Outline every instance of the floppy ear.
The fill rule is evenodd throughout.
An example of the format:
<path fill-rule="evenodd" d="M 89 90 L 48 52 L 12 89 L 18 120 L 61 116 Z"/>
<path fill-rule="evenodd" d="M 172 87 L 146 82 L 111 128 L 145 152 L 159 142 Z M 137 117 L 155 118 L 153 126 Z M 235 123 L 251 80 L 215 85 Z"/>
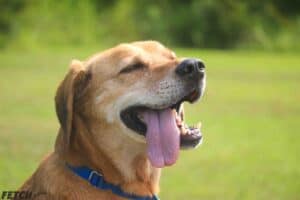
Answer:
<path fill-rule="evenodd" d="M 81 62 L 77 60 L 72 60 L 69 71 L 59 86 L 57 90 L 55 98 L 56 112 L 58 118 L 63 132 L 63 141 L 65 146 L 68 147 L 70 143 L 72 131 L 72 123 L 74 107 L 74 102 L 80 98 L 84 93 L 89 81 L 91 78 L 91 74 L 86 71 L 83 66 Z"/>

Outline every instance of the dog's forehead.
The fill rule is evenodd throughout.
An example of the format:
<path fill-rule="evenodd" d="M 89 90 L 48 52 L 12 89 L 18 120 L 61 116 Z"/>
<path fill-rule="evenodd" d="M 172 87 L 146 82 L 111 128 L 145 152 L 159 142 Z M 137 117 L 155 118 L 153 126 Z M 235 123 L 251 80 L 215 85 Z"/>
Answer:
<path fill-rule="evenodd" d="M 121 60 L 124 65 L 129 64 L 133 62 L 138 62 L 140 61 L 146 63 L 155 65 L 157 63 L 165 62 L 167 61 L 176 59 L 176 56 L 174 52 L 165 47 L 161 44 L 157 42 L 152 41 L 149 41 L 145 42 L 136 42 L 129 44 L 123 45 L 119 45 L 114 53 L 120 57 L 116 60 Z"/>
<path fill-rule="evenodd" d="M 150 68 L 172 62 L 172 63 L 177 60 L 175 53 L 164 46 L 158 42 L 152 41 L 145 41 L 147 42 L 142 42 L 124 43 L 95 55 L 88 59 L 87 64 L 93 66 L 94 70 L 103 72 L 107 68 L 109 68 L 109 73 L 113 74 L 115 70 L 121 70 L 119 69 L 128 66 L 126 65 L 134 64 L 140 62 L 146 64 Z"/>
<path fill-rule="evenodd" d="M 170 59 L 172 59 L 176 58 L 176 56 L 174 52 L 173 52 L 169 49 L 164 46 L 160 43 L 155 41 L 147 41 L 145 42 L 136 42 L 132 43 L 132 45 L 140 48 L 144 50 L 144 52 L 148 53 L 152 55 L 158 55 L 166 57 Z"/>
<path fill-rule="evenodd" d="M 121 44 L 111 50 L 111 57 L 114 59 L 118 60 L 127 59 L 127 61 L 130 57 L 135 59 L 139 59 L 146 62 L 146 61 L 153 62 L 157 61 L 158 62 L 162 60 L 169 59 L 175 59 L 176 57 L 175 53 L 170 50 L 164 46 L 160 43 L 155 41 L 145 41 L 141 42 L 135 42 L 127 44 Z"/>

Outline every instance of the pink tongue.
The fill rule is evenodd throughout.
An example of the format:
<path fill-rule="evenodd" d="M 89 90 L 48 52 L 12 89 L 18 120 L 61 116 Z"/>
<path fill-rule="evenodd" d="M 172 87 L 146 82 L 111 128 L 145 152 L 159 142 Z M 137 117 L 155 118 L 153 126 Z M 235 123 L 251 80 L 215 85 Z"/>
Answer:
<path fill-rule="evenodd" d="M 175 163 L 178 157 L 179 151 L 179 144 L 180 140 L 179 131 L 176 124 L 175 117 L 171 109 L 164 109 L 166 110 L 158 111 L 150 110 L 143 113 L 144 119 L 147 125 L 147 129 L 146 138 L 148 147 L 147 151 L 151 164 L 155 167 L 161 168 L 167 165 L 171 165 Z"/>

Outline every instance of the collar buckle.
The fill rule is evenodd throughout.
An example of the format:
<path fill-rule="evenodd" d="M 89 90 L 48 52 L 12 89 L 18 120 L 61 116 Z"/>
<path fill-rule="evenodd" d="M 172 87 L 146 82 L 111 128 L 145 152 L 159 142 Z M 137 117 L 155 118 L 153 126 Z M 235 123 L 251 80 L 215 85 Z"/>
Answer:
<path fill-rule="evenodd" d="M 92 170 L 89 175 L 88 177 L 88 181 L 93 185 L 98 185 L 98 183 L 100 179 L 101 176 L 102 178 L 102 174 L 101 174 L 96 171 Z"/>

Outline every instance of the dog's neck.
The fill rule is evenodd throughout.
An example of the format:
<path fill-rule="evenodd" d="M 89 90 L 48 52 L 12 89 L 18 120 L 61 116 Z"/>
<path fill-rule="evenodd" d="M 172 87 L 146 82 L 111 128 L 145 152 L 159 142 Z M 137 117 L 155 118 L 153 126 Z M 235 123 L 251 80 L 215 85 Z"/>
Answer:
<path fill-rule="evenodd" d="M 121 155 L 116 159 L 112 160 L 103 152 L 99 149 L 95 147 L 94 141 L 89 140 L 86 136 L 87 132 L 75 132 L 69 147 L 66 150 L 63 139 L 63 130 L 61 129 L 57 138 L 56 143 L 55 152 L 58 153 L 62 160 L 70 165 L 79 166 L 85 166 L 102 173 L 106 181 L 121 186 L 124 191 L 135 194 L 145 196 L 156 194 L 159 192 L 160 169 L 152 167 L 152 166 L 146 156 L 141 154 L 135 156 L 132 160 L 128 160 L 128 158 Z M 81 127 L 80 129 L 73 129 L 76 130 L 81 130 L 89 131 Z M 76 124 L 81 124 L 80 122 L 76 122 Z"/>

